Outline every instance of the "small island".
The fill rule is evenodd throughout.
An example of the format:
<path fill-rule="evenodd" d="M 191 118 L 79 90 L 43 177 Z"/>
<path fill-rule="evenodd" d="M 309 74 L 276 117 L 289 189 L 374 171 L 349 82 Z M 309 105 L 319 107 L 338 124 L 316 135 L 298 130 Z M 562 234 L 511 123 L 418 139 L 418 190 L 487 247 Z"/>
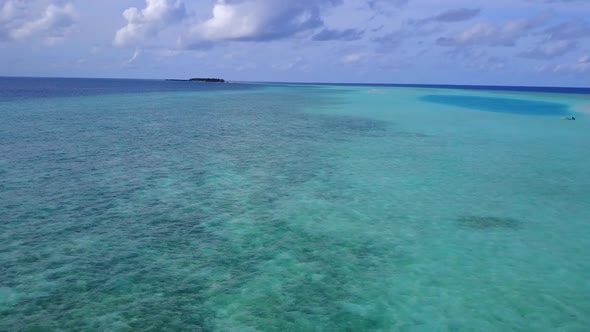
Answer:
<path fill-rule="evenodd" d="M 225 83 L 227 82 L 223 79 L 219 78 L 192 78 L 188 79 L 166 79 L 166 81 L 190 81 L 197 82 L 216 83 Z"/>

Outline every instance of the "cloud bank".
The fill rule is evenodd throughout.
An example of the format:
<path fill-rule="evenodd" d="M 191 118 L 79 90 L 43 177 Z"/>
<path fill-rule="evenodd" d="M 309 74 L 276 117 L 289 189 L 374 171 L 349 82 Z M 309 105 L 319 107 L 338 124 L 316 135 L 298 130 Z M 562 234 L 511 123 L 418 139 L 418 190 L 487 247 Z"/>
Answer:
<path fill-rule="evenodd" d="M 553 77 L 588 82 L 580 73 L 587 73 L 588 62 L 585 57 L 590 50 L 590 3 L 585 0 L 464 0 L 448 1 L 426 0 L 138 0 L 0 0 L 0 69 L 4 75 L 18 75 L 17 69 L 28 75 L 49 75 L 51 70 L 85 70 L 99 75 L 134 77 L 183 76 L 188 67 L 204 75 L 223 75 L 237 79 L 288 80 L 325 80 L 326 76 L 337 81 L 390 80 L 422 82 L 436 76 L 432 81 L 444 82 L 448 79 L 491 77 L 495 79 L 520 77 L 524 82 L 535 75 L 549 79 Z M 86 72 L 75 72 L 74 76 L 87 76 Z M 104 68 L 114 68 L 110 74 Z"/>
<path fill-rule="evenodd" d="M 222 41 L 268 41 L 282 39 L 323 26 L 322 11 L 326 8 L 340 4 L 342 0 L 301 0 L 297 1 L 287 0 L 216 0 L 212 10 L 212 16 L 207 20 L 194 24 L 190 32 L 190 41 L 197 42 L 207 41 L 211 42 Z"/>
<path fill-rule="evenodd" d="M 437 44 L 443 46 L 451 46 L 460 47 L 480 45 L 487 46 L 501 46 L 510 47 L 515 45 L 519 39 L 524 37 L 533 30 L 543 25 L 546 21 L 548 17 L 545 15 L 530 19 L 520 19 L 507 22 L 503 24 L 483 23 L 478 23 L 450 37 L 442 37 L 437 40 Z"/>
<path fill-rule="evenodd" d="M 0 40 L 13 40 L 17 41 L 24 40 L 35 37 L 42 37 L 47 44 L 54 44 L 62 40 L 73 25 L 78 22 L 78 14 L 72 3 L 66 3 L 62 5 L 50 3 L 40 12 L 35 11 L 35 1 L 30 1 L 8 0 L 0 5 Z"/>
<path fill-rule="evenodd" d="M 180 0 L 146 0 L 146 7 L 141 10 L 135 7 L 129 8 L 123 12 L 123 17 L 127 20 L 127 25 L 117 31 L 113 42 L 114 46 L 123 47 L 137 46 L 142 43 L 149 37 L 154 37 L 162 30 L 168 26 L 182 21 L 187 15 L 186 9 L 184 3 Z"/>

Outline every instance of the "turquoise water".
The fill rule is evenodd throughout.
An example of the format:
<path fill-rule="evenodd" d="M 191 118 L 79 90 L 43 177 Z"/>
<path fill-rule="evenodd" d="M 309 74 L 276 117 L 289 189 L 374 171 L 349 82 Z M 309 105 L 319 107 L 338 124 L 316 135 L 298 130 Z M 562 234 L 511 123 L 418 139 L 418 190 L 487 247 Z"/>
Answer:
<path fill-rule="evenodd" d="M 22 87 L 0 97 L 0 331 L 54 330 L 155 331 L 585 331 L 590 324 L 590 172 L 590 115 L 590 95 L 390 87 L 245 85 L 193 86 L 134 81 L 102 83 L 80 90 L 61 82 L 52 90 Z M 489 111 L 494 99 L 517 101 L 518 112 Z M 541 104 L 561 111 L 535 114 Z M 562 115 L 577 117 L 578 121 L 562 121 Z"/>

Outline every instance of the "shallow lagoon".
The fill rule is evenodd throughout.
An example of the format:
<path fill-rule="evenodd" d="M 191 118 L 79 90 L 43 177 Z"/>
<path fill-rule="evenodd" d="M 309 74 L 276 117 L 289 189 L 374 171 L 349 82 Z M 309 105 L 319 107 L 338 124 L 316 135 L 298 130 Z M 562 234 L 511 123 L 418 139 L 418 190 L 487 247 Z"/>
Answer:
<path fill-rule="evenodd" d="M 589 161 L 590 123 L 585 114 L 574 113 L 589 104 L 588 95 L 568 95 L 382 87 L 260 85 L 171 89 L 155 85 L 129 93 L 99 93 L 80 96 L 58 95 L 8 96 L 0 104 L 0 330 L 327 330 L 463 330 L 584 330 L 590 323 L 590 264 L 584 253 L 590 251 L 590 184 Z M 470 104 L 489 97 L 564 104 L 579 121 L 560 121 L 560 114 L 533 116 L 526 112 L 479 112 L 465 104 L 424 102 L 427 95 L 467 96 Z"/>

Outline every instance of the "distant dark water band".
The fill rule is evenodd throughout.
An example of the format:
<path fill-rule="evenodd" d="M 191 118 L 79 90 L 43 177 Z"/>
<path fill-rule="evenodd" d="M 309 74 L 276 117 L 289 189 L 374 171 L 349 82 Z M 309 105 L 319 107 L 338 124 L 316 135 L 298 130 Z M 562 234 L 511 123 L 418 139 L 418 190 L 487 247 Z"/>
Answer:
<path fill-rule="evenodd" d="M 472 96 L 448 95 L 428 95 L 420 98 L 420 100 L 431 103 L 453 106 L 470 109 L 490 112 L 519 114 L 528 115 L 549 115 L 562 116 L 570 113 L 569 107 L 565 104 L 548 102 L 535 101 L 507 98 L 478 97 Z"/>
<path fill-rule="evenodd" d="M 385 87 L 399 87 L 422 88 L 448 89 L 459 90 L 475 90 L 517 92 L 527 92 L 550 93 L 575 94 L 590 94 L 590 87 L 541 87 L 519 86 L 497 86 L 475 85 L 446 85 L 424 84 L 376 84 L 354 83 L 284 83 L 276 82 L 275 84 L 288 84 L 338 86 L 348 86 Z"/>
<path fill-rule="evenodd" d="M 114 79 L 57 78 L 30 78 L 12 77 L 8 78 L 0 77 L 0 101 L 13 101 L 40 98 L 78 97 L 123 94 L 130 94 L 176 92 L 187 92 L 198 91 L 203 92 L 226 91 L 251 90 L 261 88 L 253 84 L 219 84 L 195 82 L 179 82 L 160 80 Z"/>

